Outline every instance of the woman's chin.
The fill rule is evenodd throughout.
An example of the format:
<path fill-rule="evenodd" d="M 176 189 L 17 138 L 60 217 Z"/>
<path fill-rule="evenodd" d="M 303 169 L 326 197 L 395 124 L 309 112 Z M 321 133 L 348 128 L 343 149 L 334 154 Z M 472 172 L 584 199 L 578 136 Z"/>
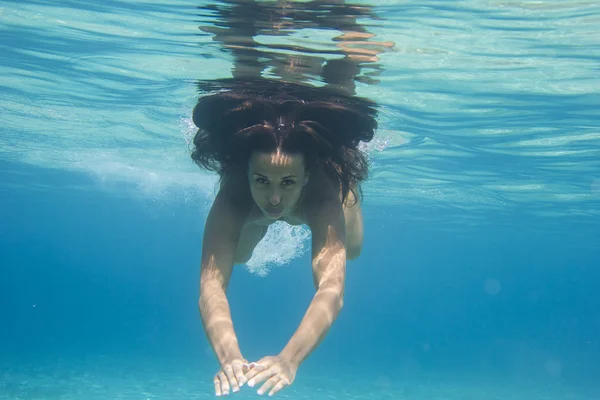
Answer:
<path fill-rule="evenodd" d="M 268 210 L 263 210 L 263 214 L 267 217 L 275 220 L 281 218 L 283 215 L 283 211 L 274 212 L 266 211 Z"/>

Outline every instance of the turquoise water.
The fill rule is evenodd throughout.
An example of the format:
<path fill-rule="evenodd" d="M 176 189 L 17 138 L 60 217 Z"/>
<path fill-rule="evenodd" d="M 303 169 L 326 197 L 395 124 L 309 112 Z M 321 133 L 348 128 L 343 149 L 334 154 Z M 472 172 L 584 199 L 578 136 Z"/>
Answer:
<path fill-rule="evenodd" d="M 192 399 L 213 397 L 212 378 L 218 366 L 205 338 L 197 310 L 199 263 L 204 220 L 215 193 L 215 177 L 199 170 L 190 160 L 188 143 L 195 132 L 190 115 L 198 95 L 196 81 L 233 77 L 260 77 L 335 86 L 378 102 L 379 128 L 375 140 L 364 147 L 372 161 L 372 175 L 364 187 L 366 236 L 362 257 L 349 263 L 344 310 L 323 343 L 300 368 L 294 384 L 277 396 L 294 399 L 599 399 L 600 395 L 600 68 L 600 4 L 594 1 L 444 1 L 314 2 L 62 1 L 0 1 L 0 337 L 0 399 Z M 306 230 L 277 225 L 257 248 L 249 265 L 237 267 L 228 293 L 243 354 L 252 360 L 278 352 L 295 329 L 313 293 Z M 256 398 L 254 391 L 245 387 L 235 398 Z"/>

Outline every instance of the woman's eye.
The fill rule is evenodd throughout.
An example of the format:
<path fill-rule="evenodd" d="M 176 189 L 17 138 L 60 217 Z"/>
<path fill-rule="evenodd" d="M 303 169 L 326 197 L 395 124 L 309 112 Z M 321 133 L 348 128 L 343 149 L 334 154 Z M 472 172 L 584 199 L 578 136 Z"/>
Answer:
<path fill-rule="evenodd" d="M 290 186 L 296 183 L 294 182 L 296 181 L 290 180 L 284 180 L 282 183 L 283 186 Z"/>
<path fill-rule="evenodd" d="M 260 184 L 266 184 L 268 183 L 267 179 L 263 178 L 256 178 L 255 181 Z"/>

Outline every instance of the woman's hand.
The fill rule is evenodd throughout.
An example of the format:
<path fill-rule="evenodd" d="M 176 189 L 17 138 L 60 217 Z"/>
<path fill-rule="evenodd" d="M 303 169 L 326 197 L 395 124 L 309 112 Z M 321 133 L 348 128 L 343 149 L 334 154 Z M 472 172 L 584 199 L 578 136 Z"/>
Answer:
<path fill-rule="evenodd" d="M 252 387 L 264 381 L 266 382 L 258 389 L 257 393 L 261 395 L 269 391 L 268 395 L 271 396 L 286 386 L 290 385 L 294 380 L 298 365 L 282 356 L 269 356 L 249 365 L 249 370 L 246 375 L 248 386 Z"/>
<path fill-rule="evenodd" d="M 250 370 L 247 360 L 240 358 L 236 358 L 227 362 L 222 365 L 220 371 L 216 374 L 214 379 L 215 393 L 217 396 L 228 395 L 230 391 L 235 392 L 239 391 L 240 387 L 244 385 L 247 381 L 245 374 Z"/>

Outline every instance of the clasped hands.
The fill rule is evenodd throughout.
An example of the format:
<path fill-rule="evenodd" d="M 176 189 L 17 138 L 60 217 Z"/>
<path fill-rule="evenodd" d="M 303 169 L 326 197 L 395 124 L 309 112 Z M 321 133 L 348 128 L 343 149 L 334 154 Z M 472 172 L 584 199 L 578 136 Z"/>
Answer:
<path fill-rule="evenodd" d="M 295 377 L 298 365 L 283 356 L 279 355 L 277 356 L 267 356 L 256 362 L 248 363 L 248 361 L 241 358 L 234 359 L 223 364 L 220 371 L 216 374 L 214 379 L 215 393 L 218 396 L 227 395 L 231 392 L 238 392 L 242 386 L 247 383 L 250 388 L 264 382 L 257 392 L 260 396 L 266 393 L 271 396 L 292 383 Z"/>

